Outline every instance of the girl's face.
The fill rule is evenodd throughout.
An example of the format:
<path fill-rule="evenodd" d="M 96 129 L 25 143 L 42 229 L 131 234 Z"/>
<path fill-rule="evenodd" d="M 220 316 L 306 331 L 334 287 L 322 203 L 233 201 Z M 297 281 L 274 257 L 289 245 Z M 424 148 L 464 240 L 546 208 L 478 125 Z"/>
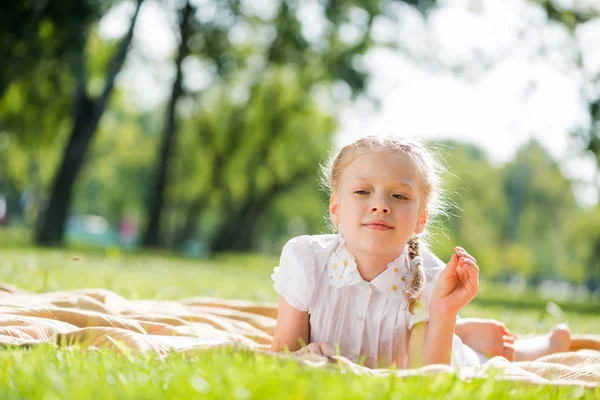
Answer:
<path fill-rule="evenodd" d="M 408 156 L 394 152 L 381 151 L 367 153 L 358 157 L 343 171 L 340 184 L 330 200 L 330 217 L 336 226 L 340 224 L 350 252 L 365 252 L 397 257 L 414 233 L 421 233 L 427 220 L 427 211 L 423 206 L 423 200 L 418 171 L 413 166 Z"/>

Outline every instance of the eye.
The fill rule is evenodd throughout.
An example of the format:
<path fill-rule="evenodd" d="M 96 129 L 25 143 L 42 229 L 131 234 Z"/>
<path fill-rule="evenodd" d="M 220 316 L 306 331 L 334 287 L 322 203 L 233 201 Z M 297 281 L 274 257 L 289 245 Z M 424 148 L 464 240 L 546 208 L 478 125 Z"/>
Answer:
<path fill-rule="evenodd" d="M 368 194 L 370 193 L 364 190 L 358 190 L 354 192 L 355 194 L 364 195 Z"/>
<path fill-rule="evenodd" d="M 399 199 L 403 200 L 404 199 L 408 200 L 408 198 L 400 194 L 394 194 L 393 197 Z"/>

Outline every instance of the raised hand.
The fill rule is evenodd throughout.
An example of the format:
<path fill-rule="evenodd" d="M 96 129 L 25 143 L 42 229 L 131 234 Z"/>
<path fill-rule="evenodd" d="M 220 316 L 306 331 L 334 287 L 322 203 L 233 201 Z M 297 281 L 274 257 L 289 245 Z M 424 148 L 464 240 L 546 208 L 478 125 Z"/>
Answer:
<path fill-rule="evenodd" d="M 479 287 L 479 268 L 477 265 L 476 260 L 461 247 L 454 247 L 455 252 L 447 265 L 440 274 L 433 291 L 430 306 L 447 312 L 456 313 L 471 301 L 477 294 Z"/>

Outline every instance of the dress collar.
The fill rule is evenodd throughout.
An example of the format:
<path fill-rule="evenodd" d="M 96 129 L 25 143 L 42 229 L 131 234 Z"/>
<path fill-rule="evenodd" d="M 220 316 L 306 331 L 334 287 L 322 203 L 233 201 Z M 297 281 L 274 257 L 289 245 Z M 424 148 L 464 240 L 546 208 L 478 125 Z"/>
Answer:
<path fill-rule="evenodd" d="M 410 282 L 411 276 L 417 263 L 423 263 L 423 259 L 419 256 L 410 261 L 408 251 L 408 245 L 406 245 L 400 255 L 394 260 L 388 264 L 385 270 L 368 283 L 361 276 L 357 268 L 355 258 L 349 251 L 341 234 L 338 234 L 338 244 L 335 249 L 331 254 L 328 260 L 327 266 L 330 285 L 340 288 L 361 283 L 368 284 L 376 290 L 385 294 L 389 297 L 397 299 L 405 299 L 404 293 Z"/>

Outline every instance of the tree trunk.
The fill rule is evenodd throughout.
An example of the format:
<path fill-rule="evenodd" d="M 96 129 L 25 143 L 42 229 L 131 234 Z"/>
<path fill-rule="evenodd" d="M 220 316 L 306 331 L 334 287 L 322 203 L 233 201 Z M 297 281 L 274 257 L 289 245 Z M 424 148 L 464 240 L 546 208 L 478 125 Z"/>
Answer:
<path fill-rule="evenodd" d="M 244 240 L 248 235 L 252 235 L 254 226 L 249 226 L 248 216 L 246 216 L 252 207 L 252 200 L 250 200 L 241 208 L 232 214 L 227 218 L 211 242 L 211 251 L 215 252 L 236 251 L 240 251 L 249 250 L 253 244 L 252 240 Z"/>
<path fill-rule="evenodd" d="M 191 30 L 190 19 L 195 11 L 188 1 L 181 13 L 180 27 L 181 43 L 180 41 L 176 63 L 176 75 L 171 94 L 167 110 L 167 116 L 163 131 L 161 146 L 159 154 L 159 164 L 151 191 L 148 200 L 147 225 L 143 240 L 143 245 L 147 247 L 158 247 L 162 212 L 164 201 L 164 196 L 168 171 L 168 165 L 175 139 L 177 128 L 175 110 L 178 99 L 183 94 L 182 83 L 183 76 L 182 63 L 189 53 L 188 41 L 191 34 Z"/>
<path fill-rule="evenodd" d="M 93 110 L 93 105 L 87 97 L 83 96 L 79 101 L 80 110 L 64 153 L 60 167 L 55 177 L 52 187 L 52 193 L 43 219 L 37 219 L 40 221 L 35 238 L 37 244 L 50 246 L 57 245 L 62 245 L 66 220 L 73 188 L 75 182 L 91 140 L 97 122 Z"/>
<path fill-rule="evenodd" d="M 100 96 L 93 99 L 89 98 L 86 92 L 86 86 L 85 69 L 83 59 L 85 55 L 81 55 L 82 60 L 78 73 L 78 85 L 75 100 L 75 106 L 74 123 L 68 143 L 64 151 L 61 165 L 54 178 L 51 190 L 50 198 L 44 212 L 39 214 L 35 235 L 35 242 L 39 245 L 48 246 L 63 245 L 65 224 L 68 215 L 73 189 L 99 121 L 106 107 L 114 86 L 116 76 L 124 64 L 128 49 L 133 37 L 133 33 L 138 14 L 143 0 L 139 0 L 128 32 L 121 42 L 118 49 L 113 58 L 107 72 L 104 90 Z"/>
<path fill-rule="evenodd" d="M 200 201 L 196 201 L 187 209 L 185 221 L 183 225 L 178 231 L 175 237 L 175 246 L 179 248 L 184 243 L 188 240 L 192 239 L 196 232 L 196 227 L 198 219 L 205 206 L 206 201 L 198 200 Z"/>
<path fill-rule="evenodd" d="M 275 184 L 264 193 L 256 197 L 251 198 L 236 211 L 234 210 L 226 220 L 211 242 L 211 249 L 213 252 L 236 251 L 242 252 L 252 250 L 254 246 L 256 237 L 256 227 L 260 218 L 273 203 L 278 196 L 286 192 L 309 176 L 308 171 L 300 171 L 295 176 L 284 182 L 279 182 Z"/>

